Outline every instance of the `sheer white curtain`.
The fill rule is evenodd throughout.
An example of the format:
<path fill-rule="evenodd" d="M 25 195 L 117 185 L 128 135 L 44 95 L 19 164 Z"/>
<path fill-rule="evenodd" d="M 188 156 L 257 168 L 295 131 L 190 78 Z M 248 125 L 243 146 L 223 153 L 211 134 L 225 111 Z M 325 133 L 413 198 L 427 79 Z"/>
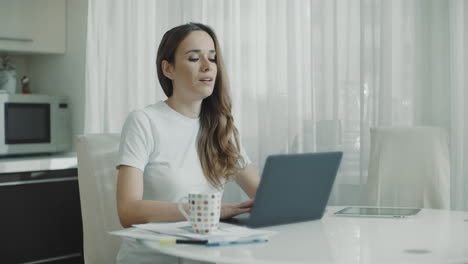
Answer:
<path fill-rule="evenodd" d="M 468 134 L 468 108 L 467 104 L 468 100 L 468 71 L 468 2 L 463 0 L 451 0 L 449 3 L 449 16 L 450 70 L 450 84 L 449 89 L 451 94 L 450 107 L 449 106 L 451 126 L 452 181 L 452 204 L 454 204 L 454 209 L 464 210 L 468 210 L 468 139 L 466 138 Z M 447 87 L 446 83 L 443 87 Z"/>
<path fill-rule="evenodd" d="M 432 0 L 396 0 L 392 1 L 376 0 L 361 0 L 361 48 L 362 118 L 361 135 L 364 140 L 361 144 L 364 156 L 361 160 L 362 164 L 366 164 L 367 130 L 371 126 L 420 125 L 438 126 L 446 129 L 451 137 L 451 205 L 453 209 L 468 210 L 468 166 L 468 143 L 464 137 L 468 133 L 467 118 L 468 110 L 464 103 L 468 97 L 468 86 L 464 77 L 467 73 L 466 64 L 468 60 L 465 50 L 468 43 L 467 2 L 463 0 L 444 1 Z M 361 182 L 365 182 L 366 172 L 361 170 Z"/>
<path fill-rule="evenodd" d="M 158 0 L 136 1 L 114 0 L 89 0 L 85 132 L 119 132 L 128 111 L 165 99 L 156 78 L 155 59 L 157 46 L 164 32 L 174 26 L 191 21 L 206 23 L 214 28 L 220 40 L 230 78 L 235 119 L 248 153 L 260 172 L 268 154 L 336 150 L 343 150 L 345 155 L 330 203 L 340 204 L 358 204 L 360 185 L 366 181 L 368 156 L 369 127 L 379 125 L 408 125 L 433 124 L 451 129 L 454 144 L 466 143 L 463 147 L 454 148 L 455 163 L 459 168 L 452 178 L 463 186 L 452 198 L 463 203 L 467 180 L 462 175 L 466 170 L 463 155 L 468 149 L 468 144 L 463 141 L 464 124 L 454 119 L 454 115 L 464 118 L 462 100 L 457 105 L 450 101 L 454 91 L 464 95 L 463 63 L 467 59 L 460 59 L 466 39 L 460 36 L 467 21 L 457 7 L 463 6 L 463 1 L 446 1 L 318 0 L 249 0 L 227 1 L 210 0 L 180 1 Z M 443 40 L 431 31 L 434 27 L 442 30 Z M 231 198 L 240 199 L 239 195 Z"/>

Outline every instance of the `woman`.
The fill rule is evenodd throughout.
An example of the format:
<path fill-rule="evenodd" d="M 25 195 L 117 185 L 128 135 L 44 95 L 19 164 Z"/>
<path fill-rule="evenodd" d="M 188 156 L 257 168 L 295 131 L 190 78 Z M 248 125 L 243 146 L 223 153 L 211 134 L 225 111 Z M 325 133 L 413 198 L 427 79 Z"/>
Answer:
<path fill-rule="evenodd" d="M 238 131 L 234 125 L 231 110 L 231 102 L 227 85 L 227 78 L 218 41 L 212 29 L 202 24 L 190 23 L 173 28 L 164 35 L 159 46 L 156 63 L 159 81 L 168 99 L 134 112 L 129 115 L 122 131 L 118 165 L 117 202 L 118 213 L 122 226 L 127 227 L 139 223 L 181 221 L 186 220 L 177 209 L 177 200 L 191 192 L 210 192 L 222 190 L 225 182 L 234 179 L 252 200 L 237 204 L 223 204 L 221 210 L 221 219 L 229 218 L 250 211 L 259 182 L 259 178 L 240 145 Z M 168 256 L 158 255 L 160 262 L 155 261 L 155 252 L 146 251 L 133 240 L 124 240 L 119 252 L 118 263 L 162 263 L 173 263 L 175 259 Z"/>

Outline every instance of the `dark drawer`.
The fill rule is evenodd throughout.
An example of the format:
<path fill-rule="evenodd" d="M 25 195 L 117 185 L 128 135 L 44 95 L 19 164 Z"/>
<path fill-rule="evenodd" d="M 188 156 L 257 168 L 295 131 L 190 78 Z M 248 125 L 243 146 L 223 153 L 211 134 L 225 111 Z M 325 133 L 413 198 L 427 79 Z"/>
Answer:
<path fill-rule="evenodd" d="M 59 259 L 74 258 L 82 259 L 82 227 L 80 203 L 77 176 L 77 169 L 67 169 L 68 170 L 32 172 L 0 174 L 0 228 L 3 229 L 0 239 L 2 250 L 1 263 L 18 263 L 44 260 L 46 259 L 59 261 Z"/>

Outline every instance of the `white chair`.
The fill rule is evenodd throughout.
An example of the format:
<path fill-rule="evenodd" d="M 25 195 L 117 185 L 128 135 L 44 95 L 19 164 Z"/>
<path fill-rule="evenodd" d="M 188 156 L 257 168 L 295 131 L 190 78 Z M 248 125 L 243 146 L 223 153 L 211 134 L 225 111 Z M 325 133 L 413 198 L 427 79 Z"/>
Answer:
<path fill-rule="evenodd" d="M 375 206 L 408 207 L 450 209 L 450 166 L 447 133 L 442 128 L 434 127 L 380 127 L 371 129 L 371 147 L 369 161 L 369 167 L 367 184 L 364 189 L 363 204 Z"/>
<path fill-rule="evenodd" d="M 122 228 L 119 222 L 116 207 L 116 181 L 117 177 L 116 162 L 118 149 L 120 138 L 120 134 L 90 134 L 86 135 L 78 136 L 76 145 L 78 160 L 78 169 L 79 189 L 81 204 L 83 228 L 84 258 L 86 264 L 98 264 L 115 263 L 116 258 L 121 242 L 120 238 L 108 234 L 107 232 L 121 229 Z"/>

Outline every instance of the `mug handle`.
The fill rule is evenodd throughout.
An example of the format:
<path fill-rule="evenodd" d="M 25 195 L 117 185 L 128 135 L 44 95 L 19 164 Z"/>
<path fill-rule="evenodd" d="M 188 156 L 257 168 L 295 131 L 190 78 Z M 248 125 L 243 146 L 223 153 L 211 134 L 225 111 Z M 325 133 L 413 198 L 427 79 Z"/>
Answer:
<path fill-rule="evenodd" d="M 188 203 L 188 198 L 186 197 L 181 197 L 178 201 L 178 209 L 181 213 L 187 220 L 188 221 L 190 222 L 190 218 L 189 216 L 183 207 L 183 201 L 186 200 L 187 200 Z"/>

